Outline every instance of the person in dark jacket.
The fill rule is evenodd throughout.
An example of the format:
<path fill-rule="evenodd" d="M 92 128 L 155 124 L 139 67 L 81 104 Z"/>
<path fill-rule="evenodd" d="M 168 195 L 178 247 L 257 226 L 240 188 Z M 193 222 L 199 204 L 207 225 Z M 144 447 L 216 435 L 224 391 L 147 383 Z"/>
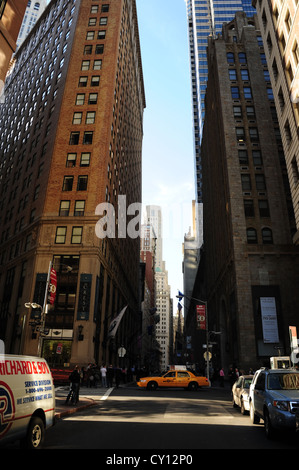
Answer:
<path fill-rule="evenodd" d="M 76 365 L 69 377 L 70 385 L 70 390 L 68 396 L 67 396 L 65 404 L 68 404 L 69 401 L 72 396 L 71 400 L 72 404 L 76 404 L 78 402 L 79 398 L 80 377 L 79 369 L 77 365 Z"/>

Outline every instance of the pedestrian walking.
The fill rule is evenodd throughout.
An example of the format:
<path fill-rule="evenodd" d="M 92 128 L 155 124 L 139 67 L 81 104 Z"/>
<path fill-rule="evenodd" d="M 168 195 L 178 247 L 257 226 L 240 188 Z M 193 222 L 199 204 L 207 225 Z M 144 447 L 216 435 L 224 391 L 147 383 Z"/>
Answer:
<path fill-rule="evenodd" d="M 219 372 L 219 382 L 221 387 L 224 387 L 224 378 L 225 376 L 224 371 L 222 366 Z"/>
<path fill-rule="evenodd" d="M 107 376 L 107 370 L 105 365 L 102 365 L 101 370 L 100 368 L 101 375 L 102 387 L 107 387 L 107 379 L 106 374 Z"/>
<path fill-rule="evenodd" d="M 107 377 L 108 387 L 113 387 L 114 370 L 113 366 L 111 365 L 109 365 L 107 369 Z"/>
<path fill-rule="evenodd" d="M 67 396 L 65 404 L 69 404 L 68 403 L 71 398 L 71 403 L 75 405 L 78 402 L 79 398 L 79 394 L 80 380 L 81 380 L 78 366 L 76 365 L 69 377 L 70 385 L 70 390 L 68 396 Z"/>

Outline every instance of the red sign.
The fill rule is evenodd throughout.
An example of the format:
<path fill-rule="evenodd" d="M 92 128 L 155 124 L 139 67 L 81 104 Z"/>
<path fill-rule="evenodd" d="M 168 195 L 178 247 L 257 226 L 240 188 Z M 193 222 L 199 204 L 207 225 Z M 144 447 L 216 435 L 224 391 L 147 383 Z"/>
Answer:
<path fill-rule="evenodd" d="M 48 302 L 52 305 L 53 305 L 55 300 L 56 294 L 57 281 L 57 277 L 56 272 L 54 268 L 51 268 L 50 277 L 49 287 L 48 292 Z"/>
<path fill-rule="evenodd" d="M 197 305 L 196 308 L 197 325 L 197 329 L 205 330 L 206 328 L 206 309 L 205 305 Z"/>

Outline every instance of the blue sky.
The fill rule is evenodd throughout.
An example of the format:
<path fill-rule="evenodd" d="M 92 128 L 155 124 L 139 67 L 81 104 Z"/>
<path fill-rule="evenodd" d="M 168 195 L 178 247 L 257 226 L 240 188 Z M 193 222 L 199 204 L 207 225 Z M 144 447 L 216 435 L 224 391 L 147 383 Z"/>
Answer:
<path fill-rule="evenodd" d="M 143 206 L 150 204 L 160 205 L 162 209 L 164 236 L 163 237 L 163 253 L 173 298 L 177 293 L 177 289 L 183 290 L 182 265 L 182 245 L 185 233 L 187 233 L 191 224 L 191 203 L 195 197 L 193 151 L 191 94 L 186 7 L 184 0 L 136 0 L 137 8 L 146 99 L 144 119 L 143 162 Z M 177 304 L 174 300 L 174 312 Z"/>

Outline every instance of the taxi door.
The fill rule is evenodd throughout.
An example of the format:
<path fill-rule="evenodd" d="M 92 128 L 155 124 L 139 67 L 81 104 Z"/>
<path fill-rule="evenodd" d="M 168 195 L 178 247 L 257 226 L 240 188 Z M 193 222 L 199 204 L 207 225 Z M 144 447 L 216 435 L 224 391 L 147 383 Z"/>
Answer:
<path fill-rule="evenodd" d="M 178 371 L 177 374 L 177 386 L 182 387 L 188 387 L 190 380 L 190 376 L 188 372 L 186 371 Z"/>
<path fill-rule="evenodd" d="M 176 372 L 174 371 L 170 371 L 167 373 L 162 377 L 161 386 L 171 387 L 176 385 Z"/>

